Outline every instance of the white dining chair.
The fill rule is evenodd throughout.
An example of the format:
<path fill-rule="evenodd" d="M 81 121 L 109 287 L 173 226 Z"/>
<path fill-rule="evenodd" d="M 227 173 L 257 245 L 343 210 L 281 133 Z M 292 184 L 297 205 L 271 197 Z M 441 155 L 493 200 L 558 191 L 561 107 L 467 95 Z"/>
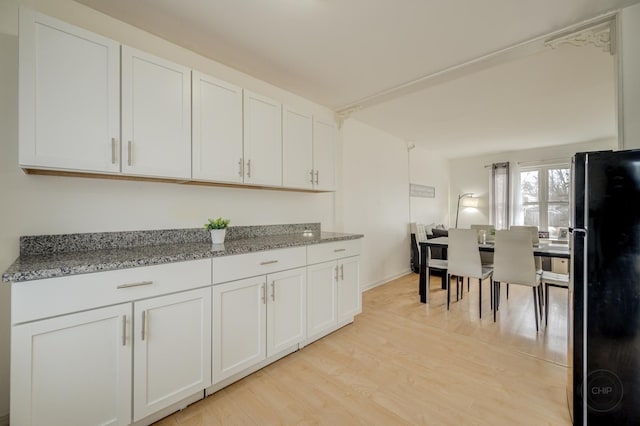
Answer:
<path fill-rule="evenodd" d="M 536 331 L 539 331 L 538 312 L 542 316 L 541 295 L 541 275 L 536 271 L 530 232 L 521 230 L 496 231 L 495 242 L 493 283 L 494 282 L 493 296 L 494 322 L 496 318 L 496 313 L 499 307 L 499 298 L 500 283 L 504 283 L 528 286 L 532 288 L 536 326 Z"/>
<path fill-rule="evenodd" d="M 493 269 L 482 265 L 480 257 L 480 252 L 478 248 L 478 235 L 476 230 L 468 229 L 449 229 L 448 257 L 447 294 L 447 309 L 449 309 L 450 299 L 450 276 L 456 276 L 456 293 L 458 297 L 458 285 L 460 278 L 464 277 L 478 279 L 479 285 L 479 317 L 482 318 L 482 281 L 492 277 Z"/>
<path fill-rule="evenodd" d="M 471 224 L 469 229 L 474 229 L 478 231 L 478 236 L 481 230 L 486 232 L 486 242 L 493 243 L 495 239 L 495 228 L 493 225 L 485 224 Z M 480 252 L 481 261 L 483 266 L 489 267 L 493 266 L 493 252 Z"/>
<path fill-rule="evenodd" d="M 548 325 L 549 307 L 549 288 L 552 287 L 568 289 L 569 283 L 569 274 L 564 274 L 556 273 L 548 271 L 543 271 L 541 277 L 541 282 L 544 287 L 544 294 L 545 302 L 544 300 L 545 312 L 545 326 Z"/>
<path fill-rule="evenodd" d="M 524 226 L 514 225 L 510 226 L 510 230 L 519 231 L 525 231 L 530 233 L 531 237 L 531 241 L 534 246 L 539 245 L 539 230 L 537 226 Z M 542 271 L 541 259 L 538 255 L 534 257 L 535 261 L 536 269 L 539 273 Z"/>

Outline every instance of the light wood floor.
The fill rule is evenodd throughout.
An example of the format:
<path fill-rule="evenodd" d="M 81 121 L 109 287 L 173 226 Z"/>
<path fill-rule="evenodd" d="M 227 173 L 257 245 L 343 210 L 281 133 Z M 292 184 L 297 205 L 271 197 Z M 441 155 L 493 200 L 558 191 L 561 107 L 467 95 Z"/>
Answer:
<path fill-rule="evenodd" d="M 478 285 L 476 281 L 462 301 L 452 303 L 450 311 L 446 311 L 439 278 L 431 277 L 430 305 L 419 304 L 417 292 L 417 275 L 410 274 L 363 293 L 363 312 L 354 323 L 157 423 L 161 426 L 192 425 L 266 425 L 270 424 L 389 425 L 403 424 L 456 425 L 570 425 L 565 396 L 566 290 L 553 289 L 549 327 L 536 334 L 533 317 L 531 289 L 511 285 L 510 299 L 501 303 L 498 322 L 493 323 L 489 303 L 489 283 L 485 281 L 483 289 L 483 320 L 478 320 Z"/>

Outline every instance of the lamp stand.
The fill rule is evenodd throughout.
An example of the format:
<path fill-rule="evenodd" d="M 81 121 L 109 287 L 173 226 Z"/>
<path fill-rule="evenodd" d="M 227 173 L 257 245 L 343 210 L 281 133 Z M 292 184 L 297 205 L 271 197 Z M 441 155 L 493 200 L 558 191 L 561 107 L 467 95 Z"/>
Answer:
<path fill-rule="evenodd" d="M 473 193 L 465 193 L 458 196 L 457 206 L 456 215 L 455 228 L 457 229 L 458 226 L 459 212 L 461 198 L 462 199 L 466 197 L 473 196 Z"/>

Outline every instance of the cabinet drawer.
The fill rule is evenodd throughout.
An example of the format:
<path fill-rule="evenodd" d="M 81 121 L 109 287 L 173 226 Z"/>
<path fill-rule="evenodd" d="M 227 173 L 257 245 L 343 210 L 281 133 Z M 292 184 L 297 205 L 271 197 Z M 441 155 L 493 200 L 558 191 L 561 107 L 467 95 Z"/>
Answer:
<path fill-rule="evenodd" d="M 314 264 L 346 257 L 355 256 L 361 254 L 361 239 L 354 239 L 313 245 L 307 247 L 307 256 L 308 264 Z"/>
<path fill-rule="evenodd" d="M 172 263 L 166 264 L 54 278 L 17 283 L 12 286 L 12 324 L 105 306 L 204 286 L 211 285 L 211 259 L 201 259 L 193 261 Z"/>
<path fill-rule="evenodd" d="M 214 284 L 270 273 L 282 270 L 295 268 L 305 266 L 306 262 L 306 251 L 305 247 L 295 247 L 283 249 L 262 251 L 258 252 L 214 258 L 213 261 L 213 280 Z"/>

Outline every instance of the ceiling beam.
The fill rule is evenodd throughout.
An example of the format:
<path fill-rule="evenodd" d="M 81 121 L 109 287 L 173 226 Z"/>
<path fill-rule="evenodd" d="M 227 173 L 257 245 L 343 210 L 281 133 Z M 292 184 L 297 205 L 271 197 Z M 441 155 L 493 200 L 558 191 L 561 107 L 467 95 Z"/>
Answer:
<path fill-rule="evenodd" d="M 404 83 L 360 99 L 337 109 L 336 116 L 339 126 L 353 114 L 364 109 L 444 83 L 504 63 L 535 54 L 549 48 L 556 48 L 563 43 L 576 45 L 581 33 L 583 37 L 591 36 L 592 44 L 603 41 L 602 27 L 613 28 L 617 14 L 616 10 L 562 29 L 491 53 L 480 57 Z M 591 29 L 597 30 L 590 34 Z M 611 52 L 615 51 L 612 47 Z"/>

